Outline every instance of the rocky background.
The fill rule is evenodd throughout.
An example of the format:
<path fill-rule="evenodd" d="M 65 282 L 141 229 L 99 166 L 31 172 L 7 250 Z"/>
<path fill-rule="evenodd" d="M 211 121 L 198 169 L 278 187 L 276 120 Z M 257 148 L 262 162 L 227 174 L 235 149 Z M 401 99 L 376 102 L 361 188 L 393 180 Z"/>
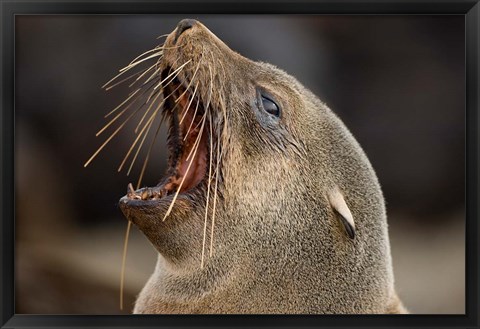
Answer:
<path fill-rule="evenodd" d="M 465 283 L 465 178 L 465 105 L 464 16 L 272 16 L 196 16 L 234 50 L 249 58 L 274 64 L 295 76 L 331 107 L 344 121 L 363 147 L 377 172 L 386 197 L 397 291 L 412 313 L 464 313 Z M 126 221 L 115 203 L 126 193 L 127 183 L 136 181 L 141 163 L 128 178 L 116 170 L 133 140 L 133 132 L 120 133 L 87 169 L 82 166 L 106 137 L 95 138 L 95 134 L 107 121 L 102 117 L 127 97 L 129 90 L 123 86 L 106 92 L 99 88 L 136 56 L 160 43 L 158 36 L 172 31 L 183 16 L 143 15 L 122 16 L 16 16 L 16 178 L 16 313 L 87 314 L 130 313 L 135 297 L 154 268 L 155 253 L 147 240 L 136 229 L 132 229 L 127 262 L 124 311 L 119 310 L 119 289 L 121 258 Z M 145 185 L 155 185 L 165 169 L 164 130 L 162 131 L 144 180 Z"/>

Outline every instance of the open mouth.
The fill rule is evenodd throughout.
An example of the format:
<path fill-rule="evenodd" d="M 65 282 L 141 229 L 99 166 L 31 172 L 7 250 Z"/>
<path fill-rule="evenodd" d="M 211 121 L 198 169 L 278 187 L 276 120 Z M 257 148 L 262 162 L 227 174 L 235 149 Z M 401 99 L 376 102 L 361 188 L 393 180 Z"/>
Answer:
<path fill-rule="evenodd" d="M 169 153 L 167 174 L 155 188 L 144 188 L 136 191 L 129 185 L 127 197 L 133 200 L 156 200 L 164 198 L 170 195 L 181 194 L 188 194 L 199 188 L 200 184 L 205 180 L 209 153 L 208 145 L 209 137 L 205 109 L 200 98 L 188 89 L 188 83 L 183 83 L 175 77 L 163 90 L 164 101 L 163 114 L 169 123 L 167 142 Z M 171 68 L 167 68 L 162 73 L 162 79 L 168 76 Z"/>

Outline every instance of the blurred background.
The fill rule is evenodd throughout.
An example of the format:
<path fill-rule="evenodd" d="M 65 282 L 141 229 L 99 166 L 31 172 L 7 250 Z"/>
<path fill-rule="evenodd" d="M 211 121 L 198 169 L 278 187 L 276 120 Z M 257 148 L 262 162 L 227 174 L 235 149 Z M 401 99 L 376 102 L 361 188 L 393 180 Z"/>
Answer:
<path fill-rule="evenodd" d="M 379 177 L 386 199 L 397 291 L 411 313 L 465 313 L 465 204 L 464 193 L 465 105 L 464 16 L 436 16 L 223 16 L 189 17 L 199 19 L 234 50 L 251 59 L 269 62 L 287 71 L 315 93 L 340 116 L 366 151 Z M 165 15 L 91 16 L 26 16 L 16 15 L 16 99 L 16 313 L 85 314 L 109 314 L 130 313 L 136 296 L 153 270 L 157 256 L 146 238 L 133 227 L 129 244 L 125 283 L 125 304 L 123 312 L 119 308 L 119 289 L 122 248 L 127 223 L 116 204 L 130 182 L 136 182 L 142 163 L 138 163 L 130 177 L 116 171 L 133 140 L 133 129 L 126 129 L 114 138 L 88 168 L 82 166 L 108 136 L 95 137 L 95 133 L 108 121 L 102 117 L 126 98 L 130 90 L 124 85 L 107 92 L 99 88 L 135 57 L 161 43 L 157 36 L 171 32 L 184 16 Z M 144 185 L 155 186 L 165 168 L 164 131 L 161 132 L 144 179 Z"/>

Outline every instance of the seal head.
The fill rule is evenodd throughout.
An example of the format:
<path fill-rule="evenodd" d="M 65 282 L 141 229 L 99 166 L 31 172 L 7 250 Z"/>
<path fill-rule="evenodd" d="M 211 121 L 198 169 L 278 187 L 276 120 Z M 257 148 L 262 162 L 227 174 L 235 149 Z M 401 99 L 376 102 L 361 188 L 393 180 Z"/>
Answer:
<path fill-rule="evenodd" d="M 384 201 L 376 175 L 360 146 L 338 117 L 321 101 L 294 78 L 270 64 L 252 61 L 233 51 L 197 20 L 183 20 L 167 38 L 155 69 L 162 81 L 162 110 L 169 123 L 169 168 L 165 177 L 156 187 L 131 190 L 119 201 L 122 211 L 146 236 L 159 253 L 157 267 L 139 296 L 134 309 L 135 313 L 370 313 L 397 313 L 405 311 L 395 294 Z"/>

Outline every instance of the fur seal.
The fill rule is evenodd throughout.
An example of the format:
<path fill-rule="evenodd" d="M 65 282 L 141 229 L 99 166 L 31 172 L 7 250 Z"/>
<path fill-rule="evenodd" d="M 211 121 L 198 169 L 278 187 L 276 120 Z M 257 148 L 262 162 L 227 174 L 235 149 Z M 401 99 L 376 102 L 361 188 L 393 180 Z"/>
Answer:
<path fill-rule="evenodd" d="M 130 68 L 149 58 L 155 58 L 155 63 L 142 74 L 158 93 L 150 93 L 148 111 L 160 111 L 168 124 L 169 168 L 165 178 L 153 188 L 130 189 L 119 203 L 124 215 L 142 231 L 159 253 L 156 268 L 135 302 L 134 313 L 205 313 L 334 314 L 406 313 L 395 291 L 384 200 L 375 172 L 359 144 L 337 116 L 313 94 L 292 77 L 270 64 L 251 61 L 232 50 L 198 21 L 187 19 L 181 21 L 160 47 L 131 64 Z"/>

